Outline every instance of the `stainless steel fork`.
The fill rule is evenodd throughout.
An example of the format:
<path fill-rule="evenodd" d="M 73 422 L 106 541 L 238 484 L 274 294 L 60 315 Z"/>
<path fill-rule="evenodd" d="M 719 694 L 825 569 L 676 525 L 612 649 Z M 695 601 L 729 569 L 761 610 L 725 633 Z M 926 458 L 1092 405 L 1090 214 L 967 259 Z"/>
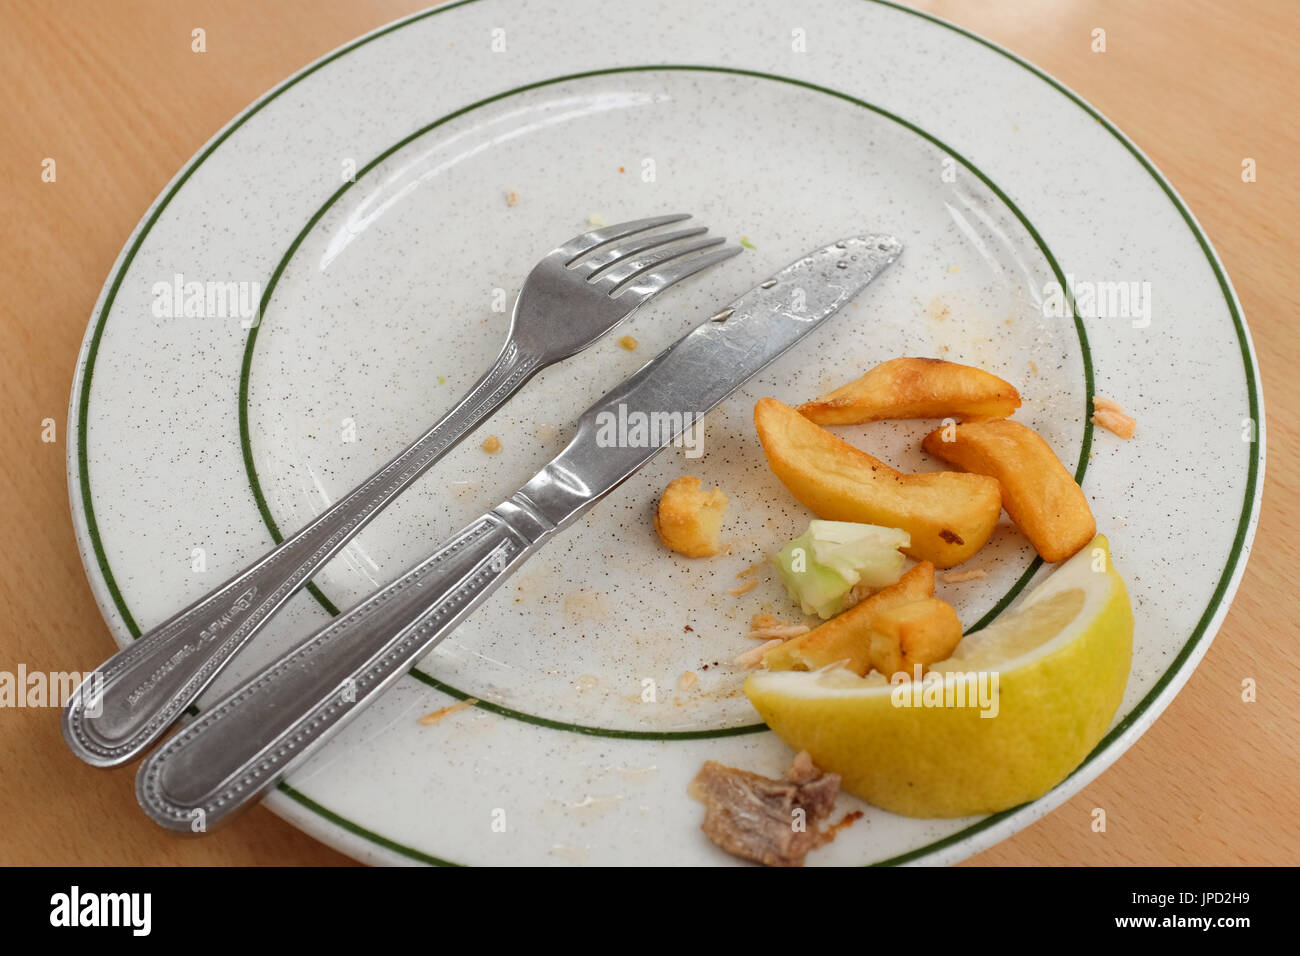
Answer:
<path fill-rule="evenodd" d="M 538 371 L 583 351 L 667 287 L 741 252 L 720 237 L 704 238 L 705 226 L 658 233 L 657 228 L 691 218 L 681 213 L 607 226 L 576 237 L 547 254 L 530 272 L 515 303 L 508 339 L 494 365 L 447 415 L 372 476 L 255 563 L 116 654 L 88 676 L 70 698 L 63 715 L 63 733 L 73 752 L 96 766 L 115 766 L 130 761 L 162 736 L 263 624 L 364 526 L 473 429 L 490 416 Z"/>

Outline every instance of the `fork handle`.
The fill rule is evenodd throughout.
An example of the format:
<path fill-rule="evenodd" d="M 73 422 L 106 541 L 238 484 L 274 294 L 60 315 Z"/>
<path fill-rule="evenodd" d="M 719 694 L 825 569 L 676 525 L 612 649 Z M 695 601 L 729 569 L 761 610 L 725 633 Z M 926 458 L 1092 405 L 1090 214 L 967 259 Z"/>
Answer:
<path fill-rule="evenodd" d="M 197 832 L 213 828 L 261 797 L 297 764 L 311 754 L 442 639 L 510 575 L 556 528 L 520 493 L 462 529 L 431 555 L 385 588 L 356 605 L 201 714 L 145 760 L 137 774 L 136 793 L 143 810 L 160 825 L 178 831 Z"/>
<path fill-rule="evenodd" d="M 365 525 L 474 428 L 490 416 L 542 367 L 541 357 L 520 347 L 512 336 L 491 368 L 453 409 L 421 437 L 373 475 L 255 563 L 117 653 L 89 675 L 72 695 L 63 713 L 63 735 L 74 753 L 91 765 L 109 767 L 128 762 L 154 743 L 182 714 L 230 660 L 288 600 Z"/>

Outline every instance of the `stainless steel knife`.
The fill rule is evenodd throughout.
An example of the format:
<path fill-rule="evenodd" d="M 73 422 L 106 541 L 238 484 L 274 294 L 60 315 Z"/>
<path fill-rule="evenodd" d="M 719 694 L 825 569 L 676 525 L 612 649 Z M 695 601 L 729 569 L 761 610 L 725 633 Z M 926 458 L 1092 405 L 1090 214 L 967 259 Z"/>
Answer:
<path fill-rule="evenodd" d="M 867 235 L 843 240 L 809 253 L 748 292 L 672 345 L 584 412 L 569 446 L 513 495 L 448 539 L 429 557 L 339 617 L 207 709 L 144 762 L 137 775 L 137 797 L 148 816 L 167 828 L 188 832 L 205 832 L 256 800 L 425 655 L 555 533 L 572 523 L 744 382 L 844 306 L 900 255 L 903 246 L 891 235 Z M 615 424 L 634 414 L 653 419 L 659 427 L 641 430 L 648 440 L 628 441 Z"/>

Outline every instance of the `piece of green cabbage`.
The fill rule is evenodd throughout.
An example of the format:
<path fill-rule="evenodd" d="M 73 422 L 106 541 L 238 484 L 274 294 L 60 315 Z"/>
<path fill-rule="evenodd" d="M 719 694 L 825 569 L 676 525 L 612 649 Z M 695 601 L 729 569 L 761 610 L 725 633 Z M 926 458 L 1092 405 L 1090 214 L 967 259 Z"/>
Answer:
<path fill-rule="evenodd" d="M 792 600 L 800 604 L 803 613 L 827 619 L 843 611 L 850 591 L 860 583 L 872 588 L 880 588 L 896 582 L 901 576 L 905 559 L 899 549 L 910 545 L 910 536 L 903 530 L 865 524 L 815 519 L 810 522 L 808 531 L 792 540 L 773 557 Z"/>

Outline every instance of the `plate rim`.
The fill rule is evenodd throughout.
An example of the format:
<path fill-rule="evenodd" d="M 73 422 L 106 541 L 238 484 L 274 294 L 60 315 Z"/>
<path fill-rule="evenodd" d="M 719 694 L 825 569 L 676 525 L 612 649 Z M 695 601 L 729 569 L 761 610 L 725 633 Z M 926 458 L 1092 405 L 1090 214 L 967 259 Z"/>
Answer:
<path fill-rule="evenodd" d="M 1255 453 L 1249 457 L 1244 498 L 1224 570 L 1196 626 L 1150 690 L 1069 776 L 1041 798 L 985 817 L 953 834 L 873 865 L 956 862 L 997 843 L 1057 807 L 1110 766 L 1153 724 L 1188 679 L 1212 644 L 1236 594 L 1249 559 L 1261 508 L 1266 452 L 1265 408 L 1262 383 L 1252 337 L 1238 296 L 1208 235 L 1172 184 L 1139 147 L 1108 118 L 1067 85 L 1004 46 L 941 17 L 888 0 L 864 0 L 933 23 L 1004 56 L 1056 90 L 1099 123 L 1124 146 L 1163 191 L 1194 236 L 1223 294 L 1239 345 L 1251 417 L 1255 422 Z M 325 54 L 277 84 L 222 126 L 181 168 L 157 196 L 125 241 L 96 300 L 74 369 L 67 424 L 67 470 L 70 509 L 84 570 L 99 608 L 115 639 L 123 631 L 134 639 L 140 632 L 110 572 L 94 518 L 86 453 L 86 430 L 95 356 L 116 293 L 145 236 L 190 176 L 230 135 L 274 99 L 327 64 L 380 37 L 410 24 L 480 1 L 456 0 L 387 23 Z M 376 862 L 458 865 L 381 836 L 329 810 L 285 783 L 264 802 L 273 811 L 317 839 L 359 860 Z"/>

